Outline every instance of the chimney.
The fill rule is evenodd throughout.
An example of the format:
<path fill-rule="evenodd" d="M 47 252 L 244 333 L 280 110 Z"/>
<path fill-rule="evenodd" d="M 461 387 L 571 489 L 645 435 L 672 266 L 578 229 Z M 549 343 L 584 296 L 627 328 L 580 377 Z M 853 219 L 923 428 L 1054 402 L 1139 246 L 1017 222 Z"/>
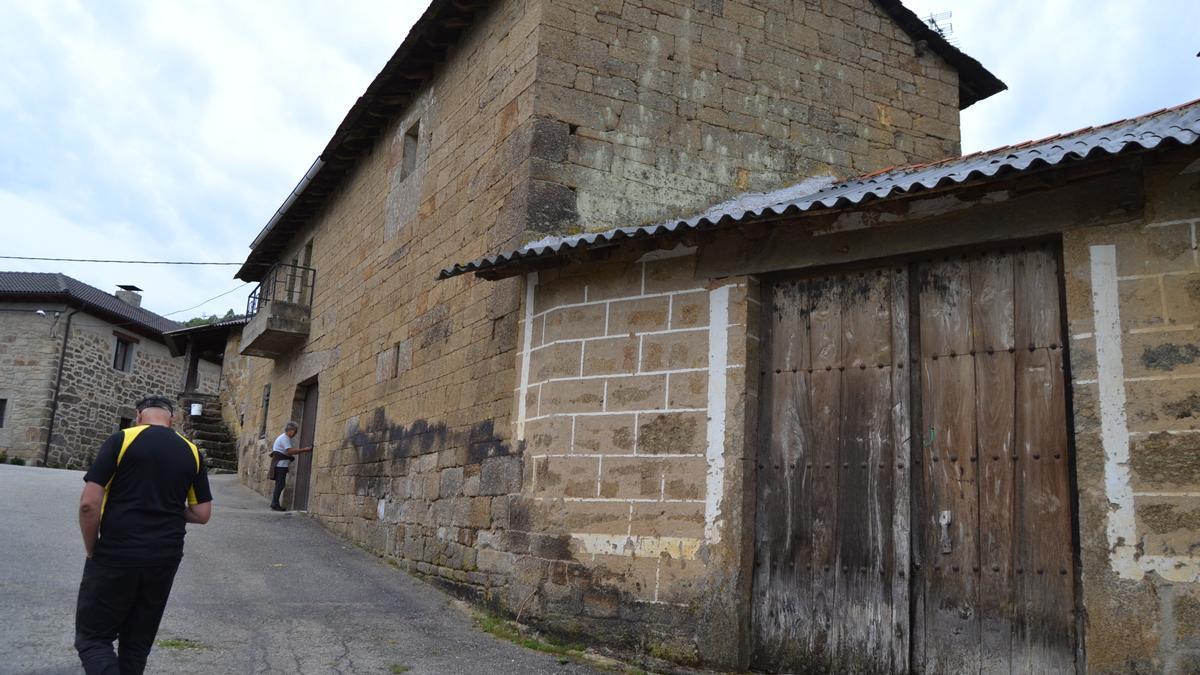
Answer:
<path fill-rule="evenodd" d="M 119 290 L 115 293 L 115 297 L 122 301 L 135 307 L 140 307 L 142 297 L 140 293 L 143 290 L 133 285 L 118 285 Z"/>

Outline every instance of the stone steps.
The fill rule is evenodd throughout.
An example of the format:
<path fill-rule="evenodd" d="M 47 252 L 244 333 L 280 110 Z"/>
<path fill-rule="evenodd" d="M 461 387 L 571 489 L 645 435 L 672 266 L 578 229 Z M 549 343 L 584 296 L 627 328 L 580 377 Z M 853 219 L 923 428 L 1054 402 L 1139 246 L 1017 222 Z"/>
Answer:
<path fill-rule="evenodd" d="M 189 394 L 179 396 L 181 412 L 186 416 L 183 423 L 184 433 L 206 456 L 211 473 L 236 473 L 238 456 L 236 440 L 229 431 L 220 413 L 220 404 L 217 395 Z M 194 417 L 189 414 L 191 403 L 202 403 L 204 413 Z"/>

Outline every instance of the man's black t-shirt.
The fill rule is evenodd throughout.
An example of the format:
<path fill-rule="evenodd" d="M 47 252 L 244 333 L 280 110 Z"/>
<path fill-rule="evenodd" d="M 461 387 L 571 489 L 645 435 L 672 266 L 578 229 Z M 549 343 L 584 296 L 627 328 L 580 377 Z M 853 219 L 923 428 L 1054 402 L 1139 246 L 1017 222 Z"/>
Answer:
<path fill-rule="evenodd" d="M 182 558 L 185 529 L 185 511 L 188 505 L 212 501 L 204 459 L 192 444 L 169 427 L 150 425 L 125 429 L 108 438 L 102 445 L 84 480 L 106 486 L 99 538 L 94 554 L 95 560 L 109 564 L 150 564 Z"/>

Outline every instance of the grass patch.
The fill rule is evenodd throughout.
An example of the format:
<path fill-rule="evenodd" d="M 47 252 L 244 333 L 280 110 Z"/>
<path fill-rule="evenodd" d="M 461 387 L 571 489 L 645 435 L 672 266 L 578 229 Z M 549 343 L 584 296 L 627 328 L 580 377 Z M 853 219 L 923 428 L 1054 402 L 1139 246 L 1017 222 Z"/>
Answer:
<path fill-rule="evenodd" d="M 517 625 L 513 622 L 491 615 L 483 615 L 478 618 L 479 627 L 487 633 L 525 648 L 565 658 L 572 658 L 580 656 L 584 649 L 583 645 L 567 642 L 550 637 L 535 637 L 522 635 Z"/>
<path fill-rule="evenodd" d="M 168 638 L 155 640 L 155 645 L 161 648 L 172 649 L 207 649 L 208 645 L 200 642 L 188 639 Z"/>
<path fill-rule="evenodd" d="M 409 666 L 400 664 L 391 664 L 389 667 L 389 672 L 395 674 L 400 674 L 409 672 L 412 669 Z"/>

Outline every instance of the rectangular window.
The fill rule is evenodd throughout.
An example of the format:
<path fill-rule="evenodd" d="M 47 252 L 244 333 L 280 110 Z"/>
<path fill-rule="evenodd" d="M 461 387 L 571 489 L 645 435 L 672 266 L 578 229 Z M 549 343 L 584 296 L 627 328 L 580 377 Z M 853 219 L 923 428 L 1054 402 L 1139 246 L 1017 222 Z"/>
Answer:
<path fill-rule="evenodd" d="M 119 420 L 119 429 L 125 429 L 133 426 L 134 418 L 121 417 Z"/>
<path fill-rule="evenodd" d="M 419 119 L 405 132 L 401 172 L 401 179 L 407 178 L 415 169 L 417 154 L 420 124 Z"/>
<path fill-rule="evenodd" d="M 4 428 L 5 420 L 7 399 L 0 399 L 0 428 Z"/>
<path fill-rule="evenodd" d="M 259 437 L 263 439 L 266 435 L 266 428 L 270 397 L 270 384 L 264 385 L 261 410 L 260 421 Z"/>
<path fill-rule="evenodd" d="M 128 372 L 132 366 L 133 346 L 136 342 L 117 335 L 113 364 L 113 368 L 122 371 Z"/>

